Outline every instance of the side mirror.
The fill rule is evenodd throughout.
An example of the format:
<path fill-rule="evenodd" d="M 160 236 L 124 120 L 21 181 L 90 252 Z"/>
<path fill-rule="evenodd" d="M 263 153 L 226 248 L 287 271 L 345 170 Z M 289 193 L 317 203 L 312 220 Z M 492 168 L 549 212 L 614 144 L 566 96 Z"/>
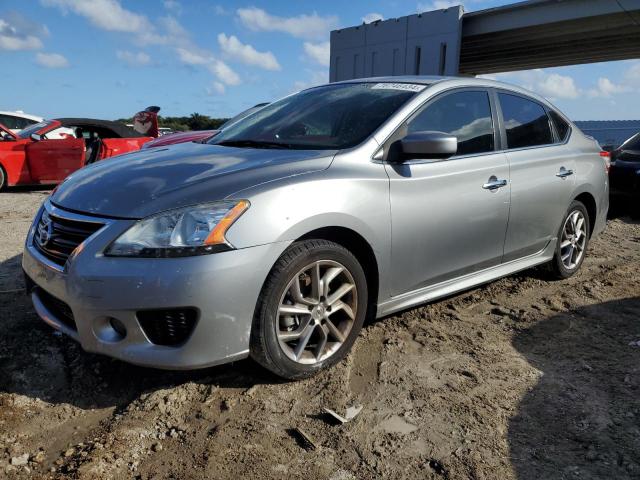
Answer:
<path fill-rule="evenodd" d="M 400 145 L 403 159 L 420 158 L 425 159 L 443 159 L 448 158 L 456 154 L 457 150 L 457 137 L 446 133 L 435 131 L 420 131 L 409 134 L 400 140 Z"/>
<path fill-rule="evenodd" d="M 38 134 L 34 133 L 33 132 L 30 136 L 30 138 L 34 141 L 38 142 L 38 141 L 42 140 L 42 136 Z"/>

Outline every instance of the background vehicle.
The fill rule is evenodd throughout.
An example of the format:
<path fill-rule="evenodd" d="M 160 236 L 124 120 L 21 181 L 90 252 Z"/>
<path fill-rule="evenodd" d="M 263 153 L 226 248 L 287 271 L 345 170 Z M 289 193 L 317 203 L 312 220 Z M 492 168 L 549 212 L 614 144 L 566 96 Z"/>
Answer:
<path fill-rule="evenodd" d="M 34 124 L 22 130 L 17 134 L 0 124 L 0 189 L 6 186 L 36 184 L 57 184 L 71 173 L 90 163 L 120 154 L 140 149 L 143 144 L 153 138 L 117 122 L 82 118 L 62 118 Z M 157 127 L 156 113 L 144 111 L 146 125 L 140 124 L 139 129 L 148 128 L 153 134 L 153 129 Z"/>
<path fill-rule="evenodd" d="M 611 168 L 609 173 L 612 194 L 623 194 L 640 195 L 640 132 L 626 141 L 619 147 L 611 152 Z"/>
<path fill-rule="evenodd" d="M 13 112 L 9 111 L 0 111 L 0 124 L 16 133 L 29 126 L 43 121 L 43 118 L 38 116 L 26 114 L 21 111 L 17 111 Z"/>
<path fill-rule="evenodd" d="M 78 340 L 84 348 L 140 364 L 164 368 L 197 368 L 250 356 L 275 373 L 289 379 L 307 377 L 338 362 L 348 353 L 366 317 L 380 317 L 544 263 L 558 279 L 577 273 L 585 257 L 589 239 L 604 229 L 608 206 L 607 167 L 596 141 L 585 136 L 544 99 L 519 88 L 484 79 L 425 77 L 390 77 L 339 82 L 309 89 L 285 98 L 224 129 L 207 144 L 190 143 L 136 153 L 76 172 L 53 193 L 36 217 L 25 246 L 23 265 L 37 313 L 49 324 Z M 70 227 L 84 234 L 71 238 L 63 233 Z"/>
<path fill-rule="evenodd" d="M 259 110 L 269 103 L 260 103 L 238 114 L 221 125 L 219 129 L 213 130 L 190 131 L 184 132 L 176 132 L 163 135 L 156 139 L 146 143 L 142 148 L 150 148 L 186 142 L 204 142 L 216 135 L 222 128 L 248 116 Z"/>

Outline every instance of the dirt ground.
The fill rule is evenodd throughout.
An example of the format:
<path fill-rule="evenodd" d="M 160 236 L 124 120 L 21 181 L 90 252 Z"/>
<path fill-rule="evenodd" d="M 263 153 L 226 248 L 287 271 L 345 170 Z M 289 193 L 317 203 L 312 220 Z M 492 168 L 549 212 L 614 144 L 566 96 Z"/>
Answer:
<path fill-rule="evenodd" d="M 564 282 L 549 282 L 541 270 L 530 270 L 469 292 L 366 325 L 348 358 L 333 369 L 305 382 L 283 383 L 250 361 L 193 372 L 167 372 L 130 366 L 116 360 L 85 353 L 75 342 L 56 333 L 38 319 L 21 288 L 20 252 L 31 218 L 49 191 L 25 189 L 0 193 L 0 477 L 13 478 L 268 479 L 291 478 L 344 480 L 377 478 L 490 479 L 640 479 L 640 223 L 621 212 L 593 244 L 580 274 Z M 326 406 L 342 414 L 353 405 L 363 405 L 361 413 L 347 424 L 336 424 L 322 411 Z M 304 431 L 313 444 L 306 443 L 295 429 Z"/>

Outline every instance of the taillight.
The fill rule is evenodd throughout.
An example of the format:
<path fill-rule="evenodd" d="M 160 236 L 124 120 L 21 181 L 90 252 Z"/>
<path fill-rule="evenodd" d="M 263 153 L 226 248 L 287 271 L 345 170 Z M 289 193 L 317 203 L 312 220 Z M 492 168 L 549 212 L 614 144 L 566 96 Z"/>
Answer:
<path fill-rule="evenodd" d="M 606 151 L 600 151 L 600 157 L 604 159 L 603 160 L 605 165 L 605 171 L 608 175 L 609 174 L 611 163 L 611 156 L 610 152 Z"/>

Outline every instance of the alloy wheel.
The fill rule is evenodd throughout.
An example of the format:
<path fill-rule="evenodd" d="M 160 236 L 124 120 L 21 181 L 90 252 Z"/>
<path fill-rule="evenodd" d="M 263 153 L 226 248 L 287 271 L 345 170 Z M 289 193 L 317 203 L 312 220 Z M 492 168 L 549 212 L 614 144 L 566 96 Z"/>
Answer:
<path fill-rule="evenodd" d="M 322 362 L 338 351 L 350 334 L 357 314 L 357 288 L 352 275 L 344 265 L 331 260 L 320 260 L 307 265 L 294 276 L 288 284 L 281 298 L 278 310 L 277 335 L 281 349 L 289 359 L 302 364 L 312 364 Z"/>
<path fill-rule="evenodd" d="M 565 268 L 572 270 L 578 266 L 583 256 L 587 241 L 586 224 L 585 218 L 582 212 L 578 210 L 573 210 L 567 217 L 563 228 L 560 249 L 560 254 L 561 260 Z"/>

